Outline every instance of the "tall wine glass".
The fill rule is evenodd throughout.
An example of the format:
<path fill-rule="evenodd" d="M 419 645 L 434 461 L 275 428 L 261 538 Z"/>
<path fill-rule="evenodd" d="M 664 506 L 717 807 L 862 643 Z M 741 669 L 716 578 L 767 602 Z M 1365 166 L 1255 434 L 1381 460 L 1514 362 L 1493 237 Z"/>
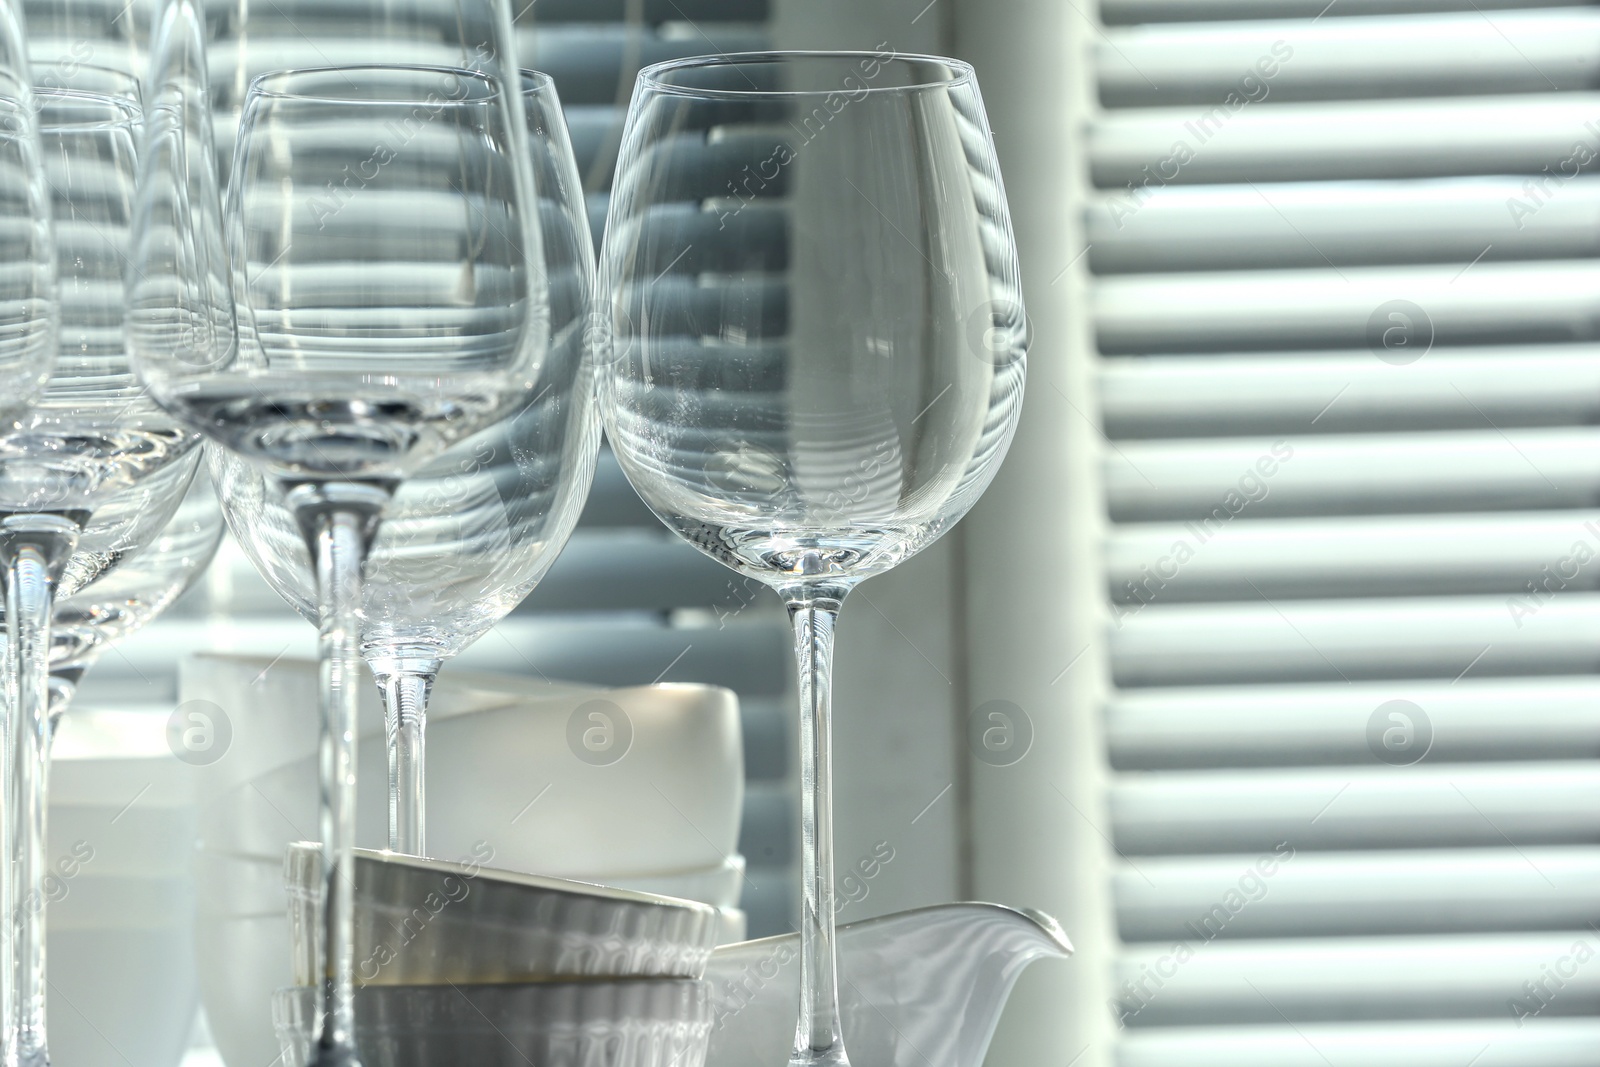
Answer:
<path fill-rule="evenodd" d="M 114 70 L 96 70 L 93 79 L 107 91 L 34 87 L 43 159 L 55 223 L 61 312 L 56 366 L 38 403 L 0 442 L 0 560 L 5 566 L 8 694 L 11 700 L 9 808 L 12 898 L 19 901 L 44 874 L 45 770 L 49 744 L 49 657 L 54 600 L 104 574 L 157 532 L 176 508 L 196 467 L 195 438 L 147 399 L 131 374 L 121 319 L 142 108 L 136 82 Z M 21 1065 L 47 1065 L 43 910 L 23 909 L 16 914 L 22 932 L 13 945 L 15 1055 Z"/>
<path fill-rule="evenodd" d="M 171 343 L 208 299 L 201 274 L 159 249 L 188 239 L 176 212 L 151 216 L 167 237 L 152 242 L 153 259 L 137 264 L 129 308 L 141 374 L 158 402 L 226 448 L 255 464 L 281 486 L 316 568 L 323 673 L 320 810 L 324 863 L 325 1015 L 314 1058 L 321 1067 L 359 1063 L 352 1035 L 352 859 L 362 563 L 397 484 L 429 459 L 507 413 L 541 385 L 548 326 L 546 282 L 536 271 L 540 244 L 520 110 L 497 78 L 461 68 L 348 67 L 263 74 L 251 87 L 234 156 L 226 213 L 238 343 L 200 350 Z M 147 173 L 141 193 L 155 198 L 183 181 L 172 174 Z"/>
<path fill-rule="evenodd" d="M 1014 432 L 1023 392 L 1026 334 L 1012 231 L 986 118 L 971 67 L 953 60 L 886 53 L 764 53 L 675 61 L 646 68 L 639 76 L 624 135 L 602 255 L 600 289 L 610 301 L 611 345 L 599 378 L 602 410 L 611 442 L 631 483 L 663 523 L 716 560 L 777 590 L 793 621 L 800 680 L 803 868 L 802 987 L 791 1065 L 845 1064 L 836 990 L 830 775 L 830 675 L 836 614 L 850 589 L 931 544 L 971 507 L 993 476 Z"/>
<path fill-rule="evenodd" d="M 581 185 L 555 86 L 546 74 L 523 71 L 523 95 L 550 303 L 550 345 L 539 390 L 522 409 L 446 452 L 400 484 L 368 553 L 363 590 L 361 652 L 384 696 L 390 774 L 389 845 L 394 851 L 425 856 L 425 721 L 428 697 L 440 666 L 477 640 L 527 596 L 547 572 L 576 525 L 593 473 L 600 436 L 585 340 L 594 258 Z M 315 584 L 311 562 L 280 492 L 250 464 L 219 450 L 212 456 L 229 526 L 247 555 L 278 593 L 308 619 L 316 617 Z"/>
<path fill-rule="evenodd" d="M 0 428 L 25 412 L 44 387 L 54 359 L 59 315 L 56 284 L 56 254 L 50 221 L 51 198 L 46 180 L 32 88 L 33 80 L 20 13 L 12 3 L 0 4 L 0 260 L 8 268 L 0 274 Z M 0 1061 L 16 1063 L 16 987 L 14 979 L 14 938 L 6 938 L 0 946 Z M 9 807 L 12 787 L 8 743 L 0 746 L 0 799 L 8 810 L 0 815 L 0 861 L 10 861 L 15 842 Z M 15 915 L 16 901 L 10 876 L 0 873 L 0 914 Z M 8 683 L 4 738 L 15 730 L 14 695 Z"/>

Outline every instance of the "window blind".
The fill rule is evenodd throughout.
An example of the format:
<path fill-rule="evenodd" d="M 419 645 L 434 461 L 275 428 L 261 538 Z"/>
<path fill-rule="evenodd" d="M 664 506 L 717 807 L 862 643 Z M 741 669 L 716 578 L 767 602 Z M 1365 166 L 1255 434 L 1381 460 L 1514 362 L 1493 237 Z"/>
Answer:
<path fill-rule="evenodd" d="M 1600 14 L 1588 5 L 1438 0 L 1101 0 L 1093 40 L 1098 103 L 1085 134 L 1094 194 L 1085 218 L 1102 416 L 1112 694 L 1105 709 L 1118 952 L 1112 1003 L 1120 1066 L 1569 1065 L 1592 1062 L 1600 1042 L 1600 679 L 1600 515 L 1596 514 L 1600 152 Z"/>

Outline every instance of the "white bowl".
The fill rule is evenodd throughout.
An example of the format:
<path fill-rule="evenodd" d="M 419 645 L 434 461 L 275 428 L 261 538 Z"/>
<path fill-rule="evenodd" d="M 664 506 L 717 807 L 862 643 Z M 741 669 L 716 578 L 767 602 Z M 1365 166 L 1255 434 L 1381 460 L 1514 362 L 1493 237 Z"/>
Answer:
<path fill-rule="evenodd" d="M 698 901 L 721 908 L 734 907 L 739 904 L 747 866 L 743 856 L 735 853 L 722 862 L 713 866 L 670 871 L 612 875 L 605 879 L 606 885 Z"/>
<path fill-rule="evenodd" d="M 196 822 L 193 768 L 176 759 L 166 744 L 166 717 L 145 712 L 112 712 L 78 708 L 65 714 L 53 745 L 47 854 L 51 867 L 46 918 L 51 989 L 47 1001 L 52 1051 L 58 1064 L 136 1063 L 143 1067 L 172 1067 L 181 1061 L 199 1000 L 193 941 L 194 898 L 191 868 Z"/>
<path fill-rule="evenodd" d="M 272 998 L 274 991 L 292 982 L 289 924 L 286 907 L 281 914 L 249 917 L 222 916 L 201 911 L 195 923 L 195 956 L 206 1015 L 213 1040 L 223 1061 L 231 1067 L 267 1067 L 281 1051 L 272 1023 Z"/>
<path fill-rule="evenodd" d="M 174 1067 L 183 1059 L 199 1001 L 191 921 L 174 926 L 51 929 L 48 934 L 49 978 L 47 1005 L 51 1055 L 55 1063 L 67 1065 L 138 1065 L 142 1067 Z"/>
<path fill-rule="evenodd" d="M 273 857 L 219 853 L 201 846 L 195 853 L 194 862 L 197 909 L 203 914 L 222 916 L 280 916 L 286 913 L 288 901 L 284 880 L 284 861 L 282 856 Z"/>
<path fill-rule="evenodd" d="M 473 856 L 486 842 L 498 867 L 557 877 L 601 879 L 723 865 L 737 849 L 743 794 L 743 761 L 737 699 L 729 690 L 701 685 L 663 685 L 616 689 L 546 685 L 535 680 L 454 672 L 447 666 L 434 689 L 427 732 L 429 793 L 428 836 L 430 856 L 447 861 Z M 315 663 L 199 655 L 185 662 L 181 674 L 181 701 L 206 700 L 221 708 L 232 728 L 231 746 L 220 760 L 201 769 L 202 841 L 208 849 L 277 859 L 292 841 L 316 839 L 316 756 L 319 680 Z M 387 803 L 382 717 L 376 685 L 362 686 L 358 844 L 374 849 L 386 846 Z M 626 722 L 632 740 L 614 761 L 597 763 L 578 755 L 585 716 L 595 709 Z"/>

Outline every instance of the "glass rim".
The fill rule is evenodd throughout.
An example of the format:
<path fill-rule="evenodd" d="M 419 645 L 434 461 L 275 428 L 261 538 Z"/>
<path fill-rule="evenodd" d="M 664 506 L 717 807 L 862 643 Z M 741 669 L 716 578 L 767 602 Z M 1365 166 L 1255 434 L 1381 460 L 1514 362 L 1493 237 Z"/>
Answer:
<path fill-rule="evenodd" d="M 32 87 L 32 98 L 39 113 L 38 128 L 41 134 L 89 132 L 118 129 L 135 129 L 143 122 L 145 114 L 142 102 L 138 99 L 92 90 L 63 87 Z M 55 102 L 93 104 L 116 114 L 104 114 L 96 118 L 86 118 L 80 121 L 62 120 L 47 121 L 43 115 L 44 110 Z"/>
<path fill-rule="evenodd" d="M 914 93 L 975 83 L 975 72 L 971 64 L 955 58 L 924 53 L 879 52 L 862 50 L 766 50 L 683 57 L 647 65 L 639 71 L 638 86 L 663 94 L 707 98 L 756 100 L 760 99 L 825 97 L 834 94 L 848 94 L 854 97 L 865 94 Z M 814 89 L 737 89 L 688 87 L 663 80 L 663 76 L 676 71 L 740 65 L 776 64 L 797 59 L 875 61 L 881 64 L 929 63 L 945 67 L 952 76 L 941 80 L 921 79 L 906 85 L 867 85 L 854 88 L 839 86 Z"/>
<path fill-rule="evenodd" d="M 465 68 L 435 65 L 389 64 L 353 64 L 287 68 L 263 72 L 251 80 L 246 96 L 247 100 L 268 99 L 320 104 L 387 108 L 424 105 L 441 109 L 483 105 L 502 98 L 504 93 L 500 79 L 486 72 Z M 440 95 L 378 99 L 336 95 L 325 92 L 301 92 L 270 88 L 271 82 L 288 81 L 315 76 L 346 75 L 378 72 L 386 73 L 443 75 L 471 80 L 483 86 L 486 95 L 472 99 L 456 98 Z"/>
<path fill-rule="evenodd" d="M 79 62 L 75 64 L 75 71 L 87 71 L 106 76 L 108 81 L 121 83 L 127 87 L 134 98 L 142 97 L 144 88 L 139 78 L 131 68 L 114 66 L 105 63 Z M 56 85 L 42 84 L 39 80 L 41 76 L 40 68 L 44 65 L 36 61 L 30 61 L 33 71 L 33 83 L 31 87 L 34 92 L 45 91 L 69 91 L 76 88 L 70 84 Z M 81 91 L 100 95 L 112 95 L 95 89 L 85 89 Z"/>
<path fill-rule="evenodd" d="M 524 96 L 544 92 L 555 87 L 554 77 L 545 72 L 530 68 L 522 68 L 518 70 L 520 85 L 520 90 Z"/>
<path fill-rule="evenodd" d="M 143 86 L 131 70 L 102 64 L 84 62 L 77 64 L 77 71 L 88 71 L 105 78 L 108 87 L 98 87 L 34 83 L 29 88 L 35 111 L 41 113 L 54 102 L 93 103 L 121 113 L 118 117 L 107 116 L 79 121 L 38 121 L 41 133 L 57 133 L 73 131 L 94 131 L 136 126 L 144 117 Z"/>

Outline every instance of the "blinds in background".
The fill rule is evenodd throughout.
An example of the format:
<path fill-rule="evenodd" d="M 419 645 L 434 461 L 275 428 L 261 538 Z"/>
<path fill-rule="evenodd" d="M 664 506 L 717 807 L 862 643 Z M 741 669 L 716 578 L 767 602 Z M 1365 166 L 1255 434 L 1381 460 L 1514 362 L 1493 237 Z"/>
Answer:
<path fill-rule="evenodd" d="M 1113 698 L 1106 710 L 1116 871 L 1118 1063 L 1125 1067 L 1550 1067 L 1594 1063 L 1600 1035 L 1600 581 L 1600 95 L 1600 13 L 1585 5 L 1437 0 L 1101 0 L 1095 50 L 1100 106 L 1086 133 L 1095 195 L 1087 222 L 1104 437 Z"/>
<path fill-rule="evenodd" d="M 793 923 L 794 800 L 791 778 L 792 662 L 787 620 L 776 601 L 670 535 L 639 501 L 608 451 L 603 453 L 594 488 L 577 532 L 547 578 L 525 604 L 455 661 L 462 667 L 609 685 L 704 681 L 736 690 L 743 712 L 747 783 L 741 851 L 750 863 L 742 897 L 752 938 L 789 931 Z M 671 57 L 764 47 L 768 38 L 769 4 L 761 0 L 515 0 L 521 62 L 555 76 L 589 195 L 595 240 L 599 241 L 627 101 L 639 66 Z M 315 656 L 314 631 L 268 589 L 234 545 L 226 543 L 205 583 L 148 630 L 106 656 L 87 678 L 78 698 L 83 706 L 128 706 L 131 700 L 166 715 L 175 702 L 177 657 L 202 647 L 274 655 Z M 328 43 L 287 37 L 274 47 L 305 50 L 307 66 L 327 63 Z M 207 7 L 215 26 L 227 7 L 214 0 Z"/>

